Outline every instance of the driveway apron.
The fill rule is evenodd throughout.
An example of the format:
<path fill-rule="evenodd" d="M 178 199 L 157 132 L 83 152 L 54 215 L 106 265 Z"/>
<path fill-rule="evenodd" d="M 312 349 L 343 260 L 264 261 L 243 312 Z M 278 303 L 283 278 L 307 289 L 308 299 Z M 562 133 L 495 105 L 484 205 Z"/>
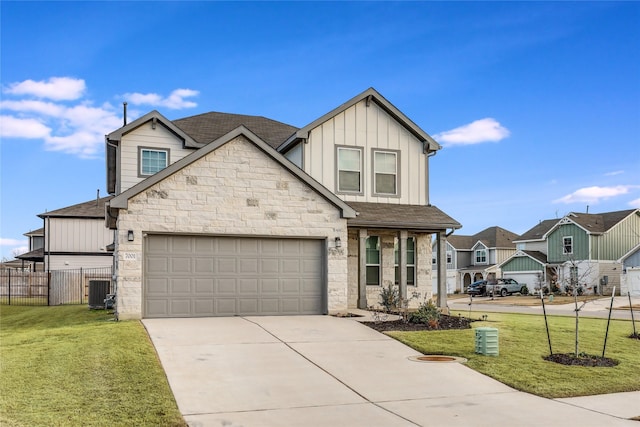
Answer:
<path fill-rule="evenodd" d="M 186 319 L 147 319 L 143 322 L 156 349 L 181 413 L 190 426 L 389 426 L 549 426 L 558 425 L 603 426 L 634 425 L 638 424 L 564 403 L 518 392 L 459 363 L 431 363 L 417 362 L 411 359 L 420 353 L 351 319 L 326 316 L 278 316 L 274 317 L 190 318 Z"/>

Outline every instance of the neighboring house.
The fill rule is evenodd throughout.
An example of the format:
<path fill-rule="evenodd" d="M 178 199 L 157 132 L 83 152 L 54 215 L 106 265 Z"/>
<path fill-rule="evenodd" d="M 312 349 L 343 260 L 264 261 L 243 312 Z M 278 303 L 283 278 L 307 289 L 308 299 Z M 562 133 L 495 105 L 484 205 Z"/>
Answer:
<path fill-rule="evenodd" d="M 373 89 L 369 89 L 301 129 L 262 117 L 217 113 L 209 113 L 172 121 L 153 111 L 106 136 L 108 191 L 115 196 L 107 205 L 107 222 L 116 232 L 115 244 L 118 317 L 122 318 L 216 316 L 268 314 L 319 314 L 378 305 L 382 286 L 398 286 L 402 297 L 431 297 L 431 240 L 434 233 L 443 246 L 446 234 L 462 226 L 429 202 L 429 159 L 441 148 L 433 139 Z"/>
<path fill-rule="evenodd" d="M 640 244 L 638 244 L 617 261 L 622 265 L 621 285 L 620 290 L 621 295 L 627 295 L 628 293 L 632 296 L 640 297 Z"/>
<path fill-rule="evenodd" d="M 516 246 L 514 242 L 518 235 L 510 231 L 494 225 L 474 235 L 452 235 L 447 238 L 446 252 L 447 290 L 450 294 L 456 291 L 465 292 L 467 287 L 472 283 L 479 280 L 493 280 L 502 276 L 498 265 L 516 252 Z M 432 265 L 436 266 L 438 260 L 436 242 L 433 242 L 433 248 Z M 434 278 L 434 287 L 436 284 L 436 278 Z"/>
<path fill-rule="evenodd" d="M 504 277 L 510 277 L 527 284 L 531 292 L 545 286 L 552 290 L 555 286 L 564 290 L 577 283 L 587 293 L 607 294 L 612 292 L 614 286 L 619 293 L 623 271 L 623 261 L 636 259 L 633 251 L 640 243 L 640 209 L 632 209 L 598 214 L 570 213 L 558 220 L 545 220 L 526 232 L 515 241 L 518 250 L 512 257 L 500 264 Z"/>
<path fill-rule="evenodd" d="M 22 234 L 28 238 L 28 246 L 29 248 L 27 252 L 16 256 L 16 259 L 21 262 L 21 269 L 28 271 L 44 271 L 44 228 L 39 228 L 39 229 Z"/>
<path fill-rule="evenodd" d="M 16 258 L 43 264 L 43 270 L 48 271 L 85 268 L 112 267 L 113 263 L 113 252 L 107 248 L 113 241 L 113 233 L 105 228 L 105 203 L 112 197 L 104 197 L 37 215 L 44 221 L 44 227 L 31 233 L 27 233 L 30 239 L 30 251 Z"/>

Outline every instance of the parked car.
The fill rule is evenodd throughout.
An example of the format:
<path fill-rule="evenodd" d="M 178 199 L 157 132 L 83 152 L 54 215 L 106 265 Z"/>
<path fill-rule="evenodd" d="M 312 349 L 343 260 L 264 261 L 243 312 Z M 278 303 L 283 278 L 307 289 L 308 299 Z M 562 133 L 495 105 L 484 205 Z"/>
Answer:
<path fill-rule="evenodd" d="M 486 294 L 487 290 L 486 291 L 487 281 L 485 280 L 481 280 L 472 283 L 468 286 L 467 291 L 466 293 L 472 296 L 482 296 Z"/>
<path fill-rule="evenodd" d="M 524 288 L 527 288 L 526 285 L 518 283 L 516 280 L 509 278 L 499 278 L 496 282 L 492 282 L 487 284 L 487 292 L 490 295 L 499 295 L 503 297 L 510 295 L 514 293 L 525 293 Z"/>

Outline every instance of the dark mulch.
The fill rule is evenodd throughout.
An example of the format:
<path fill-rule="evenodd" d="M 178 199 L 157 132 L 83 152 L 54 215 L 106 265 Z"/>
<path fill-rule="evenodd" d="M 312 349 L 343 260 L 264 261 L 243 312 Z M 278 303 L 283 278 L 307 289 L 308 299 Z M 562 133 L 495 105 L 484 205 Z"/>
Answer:
<path fill-rule="evenodd" d="M 555 354 L 543 357 L 546 360 L 565 365 L 575 366 L 596 367 L 612 367 L 620 364 L 616 360 L 605 357 L 584 354 L 580 354 L 576 357 L 574 353 L 569 353 L 565 354 Z"/>
<path fill-rule="evenodd" d="M 640 333 L 633 333 L 629 335 L 629 338 L 636 339 L 640 340 Z"/>
<path fill-rule="evenodd" d="M 402 320 L 382 321 L 377 322 L 373 321 L 361 322 L 365 325 L 380 332 L 393 331 L 421 331 L 438 330 L 461 329 L 470 329 L 472 320 L 467 318 L 454 316 L 442 315 L 436 327 L 422 323 L 414 323 L 406 322 Z"/>

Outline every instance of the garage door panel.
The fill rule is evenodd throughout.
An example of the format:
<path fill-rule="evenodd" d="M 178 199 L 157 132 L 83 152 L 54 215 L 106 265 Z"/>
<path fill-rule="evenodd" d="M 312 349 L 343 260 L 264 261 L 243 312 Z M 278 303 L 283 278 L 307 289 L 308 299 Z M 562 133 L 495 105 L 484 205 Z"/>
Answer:
<path fill-rule="evenodd" d="M 296 314 L 322 314 L 326 303 L 324 296 L 324 240 L 264 238 L 149 235 L 145 248 L 144 317 L 181 317 Z"/>
<path fill-rule="evenodd" d="M 172 258 L 170 263 L 171 267 L 170 272 L 173 273 L 191 273 L 191 258 L 175 257 L 177 258 Z"/>
<path fill-rule="evenodd" d="M 191 308 L 191 300 L 188 298 L 176 299 L 178 298 L 174 298 L 169 301 L 170 309 L 170 313 L 172 317 L 184 317 L 189 316 L 192 311 Z"/>
<path fill-rule="evenodd" d="M 169 280 L 169 293 L 172 295 L 191 295 L 191 278 L 175 278 Z"/>
<path fill-rule="evenodd" d="M 149 256 L 145 264 L 146 268 L 146 271 L 161 273 L 165 272 L 165 273 L 169 271 L 169 262 L 168 258 L 164 257 L 153 257 Z"/>
<path fill-rule="evenodd" d="M 214 280 L 211 278 L 206 278 L 204 279 L 193 279 L 193 285 L 194 293 L 199 296 L 208 295 L 212 295 L 215 293 L 214 284 Z"/>
<path fill-rule="evenodd" d="M 259 263 L 257 258 L 248 258 L 244 259 L 239 259 L 239 274 L 243 275 L 244 274 L 258 274 L 259 272 L 258 267 Z"/>

